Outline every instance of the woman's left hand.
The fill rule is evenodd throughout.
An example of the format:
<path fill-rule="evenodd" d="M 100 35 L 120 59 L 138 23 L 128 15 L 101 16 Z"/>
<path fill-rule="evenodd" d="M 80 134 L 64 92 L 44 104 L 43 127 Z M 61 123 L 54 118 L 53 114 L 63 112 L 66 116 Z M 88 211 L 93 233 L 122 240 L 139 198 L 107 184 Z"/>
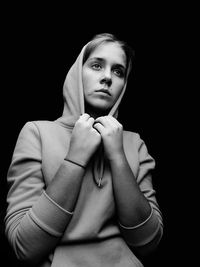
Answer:
<path fill-rule="evenodd" d="M 123 126 L 113 117 L 109 115 L 107 116 L 98 117 L 95 121 L 94 125 L 93 126 L 101 135 L 103 141 L 105 153 L 108 159 L 112 160 L 117 157 L 123 155 L 124 151 L 123 146 Z"/>

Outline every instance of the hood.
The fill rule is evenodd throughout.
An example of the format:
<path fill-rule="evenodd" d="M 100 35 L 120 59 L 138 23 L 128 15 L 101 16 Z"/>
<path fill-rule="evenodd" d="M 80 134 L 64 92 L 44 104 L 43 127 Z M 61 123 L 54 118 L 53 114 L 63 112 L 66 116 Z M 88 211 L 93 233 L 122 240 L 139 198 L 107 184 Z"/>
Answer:
<path fill-rule="evenodd" d="M 83 56 L 86 48 L 89 43 L 82 48 L 81 52 L 72 66 L 68 72 L 66 78 L 64 82 L 63 91 L 64 104 L 63 113 L 61 117 L 55 121 L 65 127 L 73 129 L 75 123 L 79 118 L 81 114 L 85 113 L 84 98 L 83 86 L 82 79 L 82 74 Z M 98 187 L 102 187 L 102 180 L 104 176 L 105 164 L 105 160 L 103 148 L 102 144 L 95 153 L 93 157 L 92 163 L 92 167 L 93 179 Z M 119 105 L 121 101 L 124 94 L 126 88 L 127 78 L 126 79 L 125 85 L 119 97 L 112 108 L 108 114 L 113 116 L 117 119 Z M 129 73 L 129 70 L 126 72 Z"/>
<path fill-rule="evenodd" d="M 84 96 L 82 78 L 82 72 L 83 58 L 84 52 L 86 48 L 89 43 L 87 43 L 82 49 L 74 64 L 72 66 L 68 72 L 65 80 L 64 83 L 63 89 L 64 107 L 62 116 L 58 119 L 56 121 L 66 127 L 73 128 L 74 125 L 76 121 L 77 121 L 81 114 L 85 113 L 84 100 Z M 126 87 L 126 83 L 125 81 L 125 85 L 119 97 L 114 105 L 110 111 L 108 115 L 111 115 L 117 118 L 118 112 L 118 108 L 125 91 Z"/>

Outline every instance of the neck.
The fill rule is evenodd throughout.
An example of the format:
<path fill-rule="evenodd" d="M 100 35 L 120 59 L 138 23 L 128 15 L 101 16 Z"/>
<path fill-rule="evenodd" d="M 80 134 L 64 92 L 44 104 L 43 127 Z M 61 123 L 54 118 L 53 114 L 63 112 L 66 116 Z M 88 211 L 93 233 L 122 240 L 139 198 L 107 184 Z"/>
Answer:
<path fill-rule="evenodd" d="M 86 106 L 85 109 L 86 113 L 87 113 L 92 117 L 95 119 L 99 117 L 108 115 L 109 111 L 110 110 L 107 110 L 97 109 L 90 106 Z"/>

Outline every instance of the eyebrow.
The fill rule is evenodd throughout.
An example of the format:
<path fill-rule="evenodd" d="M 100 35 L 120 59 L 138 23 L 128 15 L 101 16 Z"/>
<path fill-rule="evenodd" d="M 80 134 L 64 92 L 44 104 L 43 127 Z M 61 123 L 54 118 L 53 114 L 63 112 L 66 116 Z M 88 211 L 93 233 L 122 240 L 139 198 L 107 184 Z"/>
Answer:
<path fill-rule="evenodd" d="M 89 61 L 97 60 L 98 61 L 103 62 L 107 61 L 103 58 L 97 57 L 92 57 L 94 58 L 89 58 Z M 118 67 L 122 68 L 126 70 L 126 67 L 123 65 L 119 63 L 115 63 L 114 65 Z"/>

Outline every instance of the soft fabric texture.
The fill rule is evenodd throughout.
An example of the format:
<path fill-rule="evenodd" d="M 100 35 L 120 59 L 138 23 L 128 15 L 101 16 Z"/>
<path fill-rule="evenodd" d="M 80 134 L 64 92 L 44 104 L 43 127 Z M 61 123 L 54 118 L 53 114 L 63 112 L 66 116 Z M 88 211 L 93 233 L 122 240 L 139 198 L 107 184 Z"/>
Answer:
<path fill-rule="evenodd" d="M 137 133 L 123 131 L 123 145 L 128 162 L 136 178 L 138 185 L 152 207 L 151 216 L 138 226 L 127 228 L 119 224 L 116 216 L 111 174 L 108 162 L 104 160 L 101 153 L 93 160 L 87 166 L 77 203 L 73 215 L 67 212 L 47 196 L 45 189 L 54 177 L 59 167 L 63 162 L 68 150 L 72 130 L 77 119 L 85 112 L 82 79 L 82 60 L 85 46 L 82 51 L 68 73 L 63 87 L 64 103 L 64 108 L 62 117 L 54 121 L 37 121 L 27 122 L 22 129 L 18 138 L 9 170 L 7 179 L 10 187 L 7 198 L 8 203 L 7 214 L 5 220 L 6 234 L 18 258 L 28 262 L 34 262 L 36 258 L 42 260 L 38 266 L 45 267 L 123 267 L 135 267 L 144 266 L 133 253 L 139 249 L 146 249 L 147 245 L 157 246 L 162 236 L 162 218 L 152 184 L 151 172 L 155 165 L 155 161 L 149 154 L 144 142 Z M 117 118 L 118 108 L 126 87 L 125 85 L 122 93 L 109 114 Z M 71 220 L 66 229 L 66 221 L 70 215 Z M 52 248 L 52 252 L 47 256 L 46 249 Z"/>

